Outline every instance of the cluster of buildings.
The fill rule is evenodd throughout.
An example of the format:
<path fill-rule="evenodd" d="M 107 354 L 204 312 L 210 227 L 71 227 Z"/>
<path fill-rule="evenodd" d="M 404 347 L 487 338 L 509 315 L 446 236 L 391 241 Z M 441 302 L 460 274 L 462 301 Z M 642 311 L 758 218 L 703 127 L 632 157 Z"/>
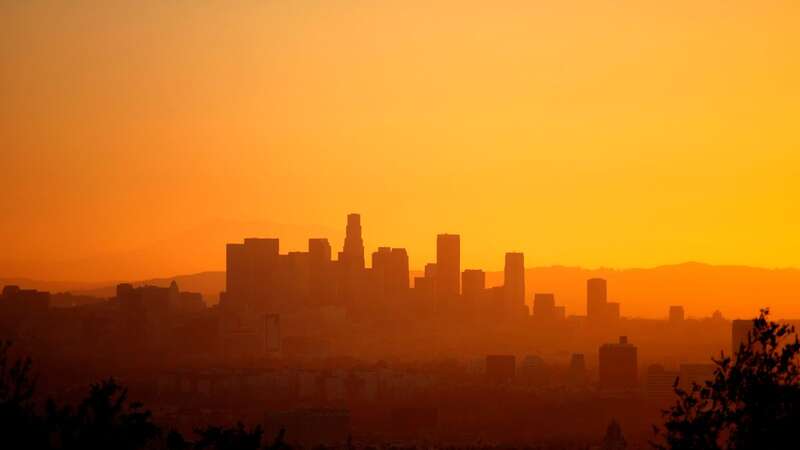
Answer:
<path fill-rule="evenodd" d="M 51 293 L 31 289 L 22 289 L 18 286 L 14 285 L 9 285 L 4 287 L 0 296 L 0 313 L 10 316 L 36 314 L 40 314 L 47 310 L 50 306 L 51 300 Z"/>
<path fill-rule="evenodd" d="M 249 408 L 263 417 L 263 405 L 270 404 L 265 422 L 283 424 L 300 436 L 314 436 L 320 442 L 347 438 L 352 427 L 363 430 L 407 428 L 413 437 L 427 430 L 450 430 L 453 423 L 494 422 L 504 411 L 490 409 L 501 405 L 511 418 L 534 417 L 544 422 L 560 411 L 562 422 L 584 412 L 587 399 L 609 407 L 620 407 L 639 415 L 642 399 L 661 404 L 673 400 L 676 379 L 683 388 L 712 378 L 714 365 L 699 362 L 729 344 L 734 350 L 747 339 L 752 321 L 725 321 L 719 313 L 708 319 L 687 319 L 683 306 L 670 306 L 667 320 L 621 319 L 619 302 L 609 301 L 607 280 L 596 278 L 586 280 L 586 315 L 568 315 L 553 293 L 534 293 L 528 307 L 523 253 L 506 253 L 502 285 L 490 286 L 483 270 L 462 267 L 459 234 L 439 234 L 436 239 L 436 260 L 412 277 L 408 254 L 404 248 L 381 247 L 366 257 L 360 215 L 349 214 L 342 250 L 334 253 L 327 238 L 309 238 L 307 250 L 281 254 L 279 239 L 251 238 L 227 246 L 225 286 L 217 306 L 207 307 L 200 293 L 182 292 L 174 282 L 167 287 L 118 285 L 112 298 L 101 301 L 6 286 L 0 296 L 0 337 L 14 339 L 37 351 L 54 368 L 50 382 L 72 387 L 111 373 L 128 377 L 158 412 L 160 420 L 189 428 L 208 418 L 237 418 Z"/>
<path fill-rule="evenodd" d="M 525 275 L 524 254 L 515 252 L 506 253 L 502 286 L 487 287 L 485 271 L 478 269 L 461 269 L 460 236 L 455 234 L 439 234 L 436 241 L 436 261 L 425 265 L 423 274 L 411 280 L 408 255 L 404 248 L 379 247 L 371 256 L 371 266 L 367 266 L 359 214 L 347 215 L 346 235 L 342 249 L 334 259 L 330 242 L 324 238 L 309 238 L 307 251 L 295 251 L 281 254 L 279 238 L 248 238 L 242 243 L 228 244 L 226 250 L 226 286 L 220 297 L 221 307 L 245 317 L 270 313 L 279 314 L 309 307 L 332 306 L 345 308 L 354 317 L 361 311 L 373 311 L 377 308 L 395 306 L 433 311 L 497 313 L 509 317 L 528 317 L 532 314 L 525 302 Z M 587 320 L 602 322 L 617 320 L 620 315 L 620 304 L 607 301 L 607 282 L 602 279 L 588 280 Z M 556 305 L 554 294 L 542 293 L 533 297 L 533 317 L 543 321 L 565 319 L 565 307 Z"/>
<path fill-rule="evenodd" d="M 646 380 L 640 383 L 639 352 L 624 335 L 616 342 L 599 345 L 620 329 L 620 303 L 608 301 L 608 287 L 605 279 L 593 278 L 586 282 L 586 316 L 569 321 L 564 306 L 558 305 L 553 293 L 534 293 L 530 310 L 526 303 L 524 254 L 514 252 L 506 253 L 502 285 L 489 287 L 484 270 L 462 268 L 459 234 L 439 234 L 436 240 L 436 261 L 424 265 L 424 272 L 412 279 L 406 249 L 379 246 L 367 265 L 360 215 L 351 213 L 347 218 L 343 248 L 335 256 L 327 238 L 309 238 L 307 251 L 281 252 L 278 238 L 251 238 L 227 246 L 225 288 L 218 307 L 208 309 L 199 293 L 181 292 L 174 281 L 169 287 L 119 285 L 108 303 L 79 316 L 84 322 L 77 331 L 69 331 L 78 343 L 86 333 L 109 337 L 104 341 L 124 343 L 132 348 L 163 348 L 168 341 L 174 355 L 218 355 L 227 361 L 267 355 L 301 356 L 330 355 L 329 344 L 352 329 L 362 317 L 366 322 L 410 310 L 414 321 L 426 317 L 444 318 L 458 331 L 464 313 L 501 324 L 535 324 L 525 330 L 537 330 L 543 339 L 581 333 L 583 348 L 572 347 L 565 377 L 569 384 L 580 385 L 587 381 L 587 356 L 597 360 L 595 378 L 600 391 L 623 392 L 644 388 L 655 393 L 666 389 L 664 383 L 676 373 L 654 366 L 645 373 Z M 514 356 L 494 353 L 485 360 L 485 378 L 493 385 L 526 379 L 532 385 L 546 378 L 543 359 L 529 355 L 518 365 Z M 0 298 L 0 309 L 17 314 L 39 314 L 50 308 L 51 294 L 7 285 Z M 750 321 L 734 321 L 732 349 L 737 347 L 749 331 Z M 686 319 L 683 306 L 671 306 L 667 322 L 676 331 Z M 483 329 L 473 332 L 469 340 L 455 332 L 464 342 L 463 348 L 485 339 Z M 338 318 L 337 327 L 326 335 L 321 324 L 332 317 Z M 380 339 L 382 330 L 369 329 L 371 339 Z M 426 330 L 415 327 L 405 334 L 425 334 Z M 505 344 L 505 337 L 499 334 L 496 341 Z M 528 335 L 520 334 L 523 344 Z"/>

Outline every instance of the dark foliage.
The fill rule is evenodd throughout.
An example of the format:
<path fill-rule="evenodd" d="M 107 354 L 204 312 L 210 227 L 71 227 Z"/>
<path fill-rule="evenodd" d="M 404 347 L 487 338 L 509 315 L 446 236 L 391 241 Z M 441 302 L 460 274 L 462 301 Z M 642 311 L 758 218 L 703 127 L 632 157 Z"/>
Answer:
<path fill-rule="evenodd" d="M 68 406 L 59 409 L 52 401 L 48 402 L 45 418 L 46 427 L 50 434 L 52 443 L 64 449 L 111 449 L 130 450 L 142 448 L 148 443 L 160 436 L 160 429 L 152 422 L 150 412 L 143 410 L 141 404 L 128 402 L 127 390 L 118 385 L 113 378 L 91 386 L 88 396 L 75 408 Z"/>
<path fill-rule="evenodd" d="M 38 407 L 34 400 L 35 386 L 30 358 L 14 358 L 11 354 L 11 343 L 3 342 L 0 346 L 0 441 L 3 449 L 124 450 L 149 449 L 196 450 L 290 450 L 283 440 L 284 433 L 282 429 L 271 445 L 262 446 L 263 431 L 259 426 L 249 430 L 241 423 L 231 428 L 212 426 L 196 430 L 197 440 L 192 443 L 175 431 L 164 433 L 152 420 L 151 414 L 140 403 L 128 401 L 128 392 L 112 378 L 90 386 L 87 397 L 76 406 L 70 405 L 59 406 L 54 400 L 48 400 L 43 407 Z"/>
<path fill-rule="evenodd" d="M 800 367 L 798 363 L 799 342 L 793 327 L 768 320 L 768 310 L 762 310 L 760 316 L 753 321 L 753 328 L 747 340 L 732 357 L 723 355 L 715 361 L 716 367 L 713 379 L 685 390 L 675 387 L 678 399 L 675 405 L 664 412 L 665 423 L 662 429 L 656 429 L 657 441 L 653 443 L 654 449 L 690 449 L 735 450 L 793 448 L 789 443 L 796 441 L 796 433 L 800 424 Z"/>

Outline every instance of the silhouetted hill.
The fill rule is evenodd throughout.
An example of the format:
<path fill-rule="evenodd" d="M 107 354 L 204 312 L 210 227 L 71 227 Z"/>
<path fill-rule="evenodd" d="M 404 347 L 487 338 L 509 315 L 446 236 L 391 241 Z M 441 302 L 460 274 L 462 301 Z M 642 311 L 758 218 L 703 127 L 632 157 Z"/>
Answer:
<path fill-rule="evenodd" d="M 134 286 L 149 285 L 164 287 L 168 287 L 173 280 L 177 282 L 182 291 L 200 292 L 208 304 L 215 304 L 218 300 L 218 295 L 225 285 L 225 272 L 212 271 L 193 274 L 143 280 L 131 282 Z M 11 285 L 18 285 L 27 289 L 35 289 L 53 292 L 70 292 L 77 295 L 85 295 L 103 298 L 111 297 L 115 295 L 117 284 L 125 281 L 111 281 L 100 283 L 72 282 L 55 282 L 36 280 L 25 278 L 0 278 L 0 286 Z"/>
<path fill-rule="evenodd" d="M 35 289 L 43 291 L 56 292 L 61 292 L 90 290 L 100 288 L 110 284 L 107 282 L 81 282 L 59 281 L 44 281 L 21 277 L 9 277 L 5 278 L 0 278 L 0 286 L 13 285 L 17 285 L 27 289 Z"/>
<path fill-rule="evenodd" d="M 215 271 L 194 274 L 144 280 L 133 282 L 133 286 L 150 285 L 164 287 L 168 287 L 173 280 L 178 284 L 180 290 L 185 291 L 197 292 L 201 293 L 208 304 L 217 304 L 219 292 L 225 289 L 225 272 Z M 108 285 L 92 289 L 71 291 L 76 294 L 87 295 L 99 297 L 110 297 L 115 295 L 116 287 L 117 282 Z"/>

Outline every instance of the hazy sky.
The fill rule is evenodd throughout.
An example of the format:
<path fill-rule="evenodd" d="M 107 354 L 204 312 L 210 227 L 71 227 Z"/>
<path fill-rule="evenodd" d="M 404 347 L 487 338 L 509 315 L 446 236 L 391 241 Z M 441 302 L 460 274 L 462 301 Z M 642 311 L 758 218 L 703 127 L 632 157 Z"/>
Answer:
<path fill-rule="evenodd" d="M 224 240 L 256 234 L 290 230 L 284 250 L 299 247 L 306 231 L 324 233 L 339 247 L 347 212 L 361 212 L 368 252 L 379 245 L 408 246 L 412 267 L 420 267 L 434 256 L 436 232 L 461 233 L 463 267 L 502 268 L 503 251 L 525 251 L 527 265 L 646 266 L 690 260 L 775 267 L 800 265 L 800 1 L 782 1 L 310 1 L 110 1 L 0 0 L 0 274 L 73 279 L 129 278 L 224 268 Z M 140 253 L 136 264 L 113 266 L 106 255 Z M 161 245 L 183 239 L 181 246 Z"/>

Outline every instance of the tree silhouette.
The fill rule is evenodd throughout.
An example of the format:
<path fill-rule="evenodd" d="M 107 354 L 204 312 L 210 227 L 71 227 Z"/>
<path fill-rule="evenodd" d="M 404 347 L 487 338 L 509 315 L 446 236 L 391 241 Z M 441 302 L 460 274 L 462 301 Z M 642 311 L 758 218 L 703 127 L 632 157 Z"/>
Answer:
<path fill-rule="evenodd" d="M 142 409 L 141 403 L 129 402 L 127 391 L 112 378 L 90 386 L 89 395 L 75 408 L 68 406 L 58 408 L 52 400 L 48 402 L 45 419 L 48 429 L 53 437 L 57 438 L 59 447 L 66 449 L 106 449 L 110 448 L 126 450 L 140 449 L 161 435 L 161 430 L 152 422 L 151 413 Z"/>
<path fill-rule="evenodd" d="M 24 357 L 13 358 L 11 354 L 12 343 L 4 340 L 0 345 L 0 438 L 14 448 L 15 444 L 19 448 L 40 448 L 46 445 L 46 435 L 43 431 L 43 424 L 41 419 L 36 413 L 33 398 L 36 384 L 32 373 L 32 362 L 30 358 Z"/>
<path fill-rule="evenodd" d="M 702 384 L 695 383 L 687 390 L 679 389 L 677 379 L 674 388 L 678 398 L 675 405 L 664 411 L 665 426 L 656 429 L 657 442 L 652 442 L 655 449 L 691 449 L 734 450 L 787 448 L 788 443 L 795 441 L 800 421 L 800 367 L 798 363 L 800 344 L 792 326 L 768 321 L 769 310 L 764 309 L 753 322 L 753 327 L 746 340 L 732 357 L 722 354 L 719 360 L 713 360 L 716 366 L 713 379 Z"/>

